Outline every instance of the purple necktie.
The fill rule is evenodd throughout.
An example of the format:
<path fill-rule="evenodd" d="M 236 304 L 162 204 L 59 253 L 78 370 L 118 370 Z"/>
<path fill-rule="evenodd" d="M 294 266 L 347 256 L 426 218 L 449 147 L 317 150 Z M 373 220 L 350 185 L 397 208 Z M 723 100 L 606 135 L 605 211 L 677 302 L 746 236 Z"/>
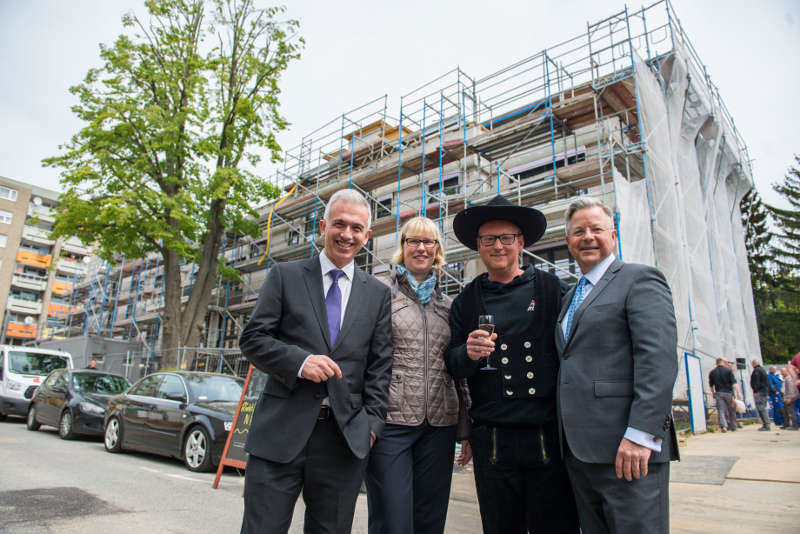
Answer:
<path fill-rule="evenodd" d="M 332 279 L 332 283 L 328 291 L 325 299 L 329 330 L 331 348 L 335 345 L 340 330 L 341 316 L 341 301 L 342 297 L 338 282 L 339 277 L 344 274 L 342 270 L 334 269 L 327 272 Z"/>

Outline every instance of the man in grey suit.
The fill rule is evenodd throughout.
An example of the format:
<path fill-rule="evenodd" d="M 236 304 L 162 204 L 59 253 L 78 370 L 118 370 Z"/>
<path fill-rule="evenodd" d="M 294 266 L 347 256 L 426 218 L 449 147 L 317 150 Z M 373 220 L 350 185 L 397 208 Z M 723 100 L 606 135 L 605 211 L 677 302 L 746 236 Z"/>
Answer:
<path fill-rule="evenodd" d="M 385 420 L 392 361 L 390 296 L 388 287 L 354 266 L 354 256 L 370 238 L 370 208 L 363 196 L 353 190 L 341 190 L 331 197 L 319 226 L 325 243 L 320 254 L 310 259 L 276 264 L 270 270 L 251 318 L 240 338 L 240 349 L 255 367 L 270 375 L 255 411 L 246 445 L 249 455 L 245 481 L 245 504 L 241 533 L 286 533 L 289 528 L 295 503 L 302 489 L 305 506 L 304 532 L 349 533 L 367 454 L 375 439 L 380 436 Z"/>
<path fill-rule="evenodd" d="M 584 275 L 565 297 L 556 329 L 556 347 L 561 359 L 558 390 L 558 408 L 566 464 L 576 498 L 581 529 L 586 534 L 605 533 L 669 533 L 669 461 L 678 458 L 677 443 L 671 417 L 672 388 L 677 375 L 677 334 L 671 291 L 662 273 L 654 267 L 623 262 L 615 258 L 616 236 L 612 212 L 599 201 L 585 197 L 573 201 L 566 213 L 567 246 Z"/>

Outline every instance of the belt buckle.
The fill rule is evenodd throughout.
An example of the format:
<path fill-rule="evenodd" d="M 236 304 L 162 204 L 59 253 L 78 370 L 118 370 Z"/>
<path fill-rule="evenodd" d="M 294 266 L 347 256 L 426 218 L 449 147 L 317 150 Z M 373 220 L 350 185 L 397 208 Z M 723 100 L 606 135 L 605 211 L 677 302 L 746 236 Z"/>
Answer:
<path fill-rule="evenodd" d="M 330 406 L 326 405 L 321 405 L 319 414 L 317 418 L 317 421 L 322 421 L 327 420 L 330 416 Z"/>

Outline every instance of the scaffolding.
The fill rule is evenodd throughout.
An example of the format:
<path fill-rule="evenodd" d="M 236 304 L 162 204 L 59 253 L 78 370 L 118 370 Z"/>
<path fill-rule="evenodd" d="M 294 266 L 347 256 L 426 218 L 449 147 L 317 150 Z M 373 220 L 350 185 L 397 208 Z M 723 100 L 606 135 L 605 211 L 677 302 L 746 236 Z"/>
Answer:
<path fill-rule="evenodd" d="M 206 318 L 204 344 L 222 352 L 233 349 L 272 263 L 309 257 L 321 249 L 317 230 L 327 201 L 338 190 L 351 187 L 363 193 L 373 207 L 372 238 L 355 259 L 359 266 L 374 274 L 386 270 L 404 221 L 419 214 L 435 220 L 442 231 L 448 262 L 440 283 L 452 294 L 482 270 L 475 252 L 461 245 L 452 234 L 452 217 L 464 208 L 500 193 L 519 205 L 534 206 L 548 218 L 547 233 L 523 259 L 571 281 L 577 270 L 564 245 L 563 211 L 574 196 L 589 194 L 606 202 L 615 211 L 619 258 L 660 266 L 672 286 L 683 350 L 707 357 L 760 354 L 738 203 L 753 182 L 746 145 L 668 0 L 634 10 L 626 8 L 598 22 L 588 23 L 583 33 L 479 78 L 456 68 L 402 95 L 394 108 L 386 94 L 332 118 L 285 151 L 282 165 L 272 177 L 273 183 L 291 195 L 280 204 L 261 206 L 263 229 L 272 210 L 270 248 L 265 237 L 225 235 L 223 253 L 228 265 L 240 271 L 241 281 L 220 280 Z M 84 324 L 113 335 L 139 336 L 157 352 L 164 283 L 157 257 L 96 271 L 95 282 L 88 281 Z M 191 266 L 184 266 L 185 298 L 191 290 Z M 676 397 L 685 395 L 685 377 L 676 384 Z"/>

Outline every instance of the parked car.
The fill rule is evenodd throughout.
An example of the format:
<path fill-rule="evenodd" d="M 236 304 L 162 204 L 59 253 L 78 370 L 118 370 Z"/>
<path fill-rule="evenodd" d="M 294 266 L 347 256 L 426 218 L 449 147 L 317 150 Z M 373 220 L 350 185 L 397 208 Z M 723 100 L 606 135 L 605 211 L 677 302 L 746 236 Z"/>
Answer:
<path fill-rule="evenodd" d="M 114 395 L 121 393 L 131 385 L 128 379 L 120 375 L 85 369 L 58 369 L 51 372 L 34 393 L 27 415 L 27 428 L 33 431 L 38 430 L 42 424 L 57 427 L 59 435 L 62 439 L 71 439 L 78 434 L 102 436 L 104 429 L 104 414 L 107 401 Z"/>
<path fill-rule="evenodd" d="M 161 372 L 144 377 L 125 392 L 110 399 L 105 412 L 105 430 L 104 441 L 106 450 L 114 453 L 129 449 L 175 457 L 183 460 L 188 469 L 194 471 L 209 471 L 219 463 L 242 391 L 244 381 L 240 378 L 228 375 L 200 372 Z"/>
<path fill-rule="evenodd" d="M 62 351 L 7 345 L 0 345 L 0 421 L 4 420 L 7 415 L 25 416 L 29 409 L 33 393 L 47 374 L 56 369 L 73 367 L 71 355 Z"/>

